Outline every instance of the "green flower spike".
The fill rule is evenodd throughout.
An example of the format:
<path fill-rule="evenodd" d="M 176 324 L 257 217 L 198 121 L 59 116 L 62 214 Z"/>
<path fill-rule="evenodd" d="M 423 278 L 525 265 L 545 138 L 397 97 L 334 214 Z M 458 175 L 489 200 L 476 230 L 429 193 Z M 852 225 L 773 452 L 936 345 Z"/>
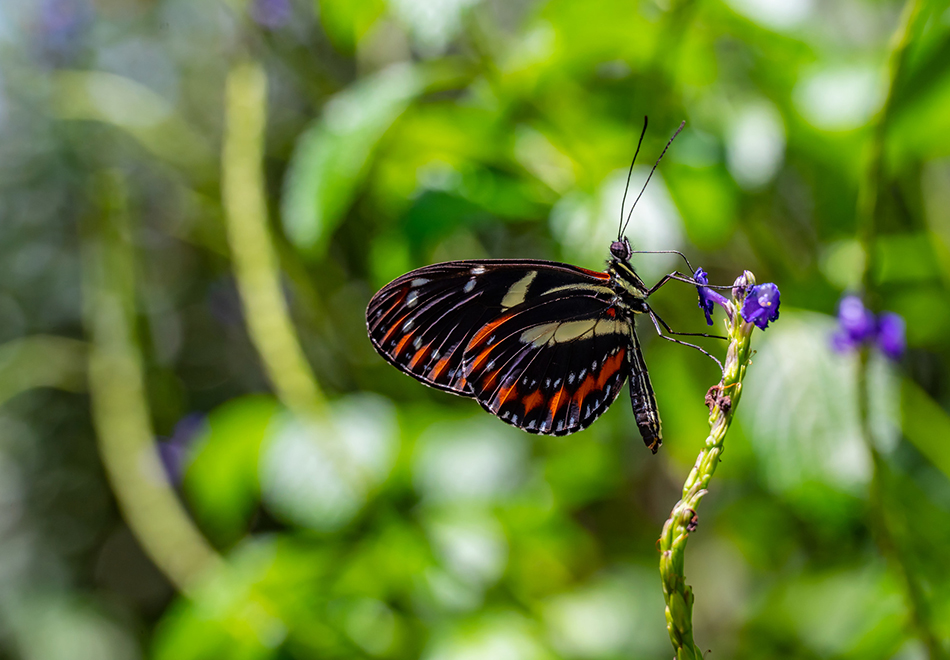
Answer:
<path fill-rule="evenodd" d="M 697 511 L 720 459 L 724 440 L 742 393 L 742 381 L 750 361 L 752 332 L 757 326 L 763 329 L 778 317 L 779 293 L 775 284 L 756 285 L 754 275 L 747 270 L 735 282 L 731 301 L 699 285 L 700 305 L 709 318 L 712 308 L 711 301 L 722 306 L 726 313 L 726 330 L 730 341 L 721 382 L 708 390 L 706 402 L 710 410 L 709 418 L 710 432 L 684 485 L 682 498 L 673 508 L 658 542 L 660 554 L 660 570 L 666 604 L 667 627 L 678 660 L 700 660 L 702 656 L 693 639 L 691 614 L 694 598 L 691 588 L 686 584 L 684 569 L 686 546 L 690 532 L 695 531 L 698 522 Z M 707 283 L 704 276 L 700 281 Z"/>

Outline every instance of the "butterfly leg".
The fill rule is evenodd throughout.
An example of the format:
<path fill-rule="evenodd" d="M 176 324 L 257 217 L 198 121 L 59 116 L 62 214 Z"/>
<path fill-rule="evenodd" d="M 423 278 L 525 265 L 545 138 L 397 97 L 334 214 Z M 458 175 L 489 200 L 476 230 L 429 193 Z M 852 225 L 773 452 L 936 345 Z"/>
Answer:
<path fill-rule="evenodd" d="M 719 367 L 721 372 L 724 372 L 724 368 L 721 362 L 714 356 L 704 349 L 696 345 L 686 342 L 664 335 L 660 328 L 660 322 L 671 334 L 672 332 L 667 324 L 651 310 L 649 314 L 660 337 L 666 340 L 696 349 L 714 361 Z M 703 336 L 716 337 L 712 335 L 700 335 Z M 672 333 L 675 334 L 690 334 L 688 333 Z M 724 339 L 724 337 L 718 337 Z"/>
<path fill-rule="evenodd" d="M 728 338 L 724 336 L 716 335 L 705 333 L 694 333 L 673 331 L 670 326 L 651 309 L 650 310 L 650 314 L 655 317 L 654 324 L 659 322 L 669 334 L 681 336 L 693 336 L 719 339 L 723 340 L 727 340 Z"/>
<path fill-rule="evenodd" d="M 675 271 L 664 276 L 652 287 L 649 290 L 646 295 L 648 297 L 671 280 L 675 280 L 698 286 L 702 286 L 714 289 L 725 290 L 734 288 L 732 286 L 724 285 L 712 285 L 708 284 L 702 285 L 696 282 L 693 278 L 678 271 Z"/>
<path fill-rule="evenodd" d="M 694 271 L 687 257 L 681 252 L 677 250 L 632 250 L 630 254 L 676 254 L 683 258 L 690 272 Z"/>

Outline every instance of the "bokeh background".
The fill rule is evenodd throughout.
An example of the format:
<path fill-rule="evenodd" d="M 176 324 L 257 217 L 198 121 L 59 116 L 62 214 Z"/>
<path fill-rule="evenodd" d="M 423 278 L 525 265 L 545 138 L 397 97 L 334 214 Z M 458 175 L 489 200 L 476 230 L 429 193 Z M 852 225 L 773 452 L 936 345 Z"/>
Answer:
<path fill-rule="evenodd" d="M 946 2 L 871 0 L 317 0 L 2 0 L 0 21 L 0 657 L 37 659 L 390 658 L 524 660 L 670 658 L 655 542 L 708 428 L 703 395 L 719 378 L 715 365 L 698 353 L 640 332 L 663 417 L 666 443 L 655 457 L 641 445 L 625 395 L 590 429 L 566 438 L 537 438 L 510 428 L 468 401 L 425 388 L 382 362 L 365 336 L 364 308 L 374 290 L 412 268 L 454 258 L 547 257 L 599 270 L 617 226 L 624 178 L 645 114 L 651 118 L 634 188 L 681 119 L 688 121 L 638 206 L 626 235 L 640 249 L 681 249 L 723 284 L 747 269 L 782 289 L 781 319 L 754 337 L 756 352 L 734 428 L 687 553 L 687 580 L 694 586 L 696 641 L 716 658 L 946 658 L 950 633 L 950 19 Z M 908 351 L 901 361 L 831 350 L 837 301 L 848 291 L 906 319 Z M 705 330 L 694 289 L 674 281 L 650 300 L 674 329 Z M 681 265 L 661 254 L 635 259 L 647 282 Z"/>

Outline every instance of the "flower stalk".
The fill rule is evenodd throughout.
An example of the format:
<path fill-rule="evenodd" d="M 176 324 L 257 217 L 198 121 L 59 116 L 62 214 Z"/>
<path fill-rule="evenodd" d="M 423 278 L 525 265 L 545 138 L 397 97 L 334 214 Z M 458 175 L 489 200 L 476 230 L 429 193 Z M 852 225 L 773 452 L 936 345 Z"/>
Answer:
<path fill-rule="evenodd" d="M 122 176 L 113 172 L 99 177 L 103 206 L 101 213 L 89 220 L 82 242 L 84 320 L 89 337 L 88 376 L 92 414 L 103 464 L 123 516 L 142 548 L 177 589 L 187 595 L 194 595 L 207 577 L 220 572 L 226 565 L 195 525 L 173 489 L 163 468 L 155 442 L 146 392 L 146 376 L 136 331 L 135 260 Z"/>
<path fill-rule="evenodd" d="M 261 357 L 266 372 L 282 402 L 296 413 L 311 414 L 325 412 L 325 399 L 301 347 L 284 296 L 278 259 L 268 224 L 262 164 L 264 149 L 267 80 L 263 68 L 254 61 L 235 65 L 227 79 L 225 135 L 222 157 L 222 195 L 225 211 L 227 233 L 234 273 L 243 306 L 251 340 Z"/>
<path fill-rule="evenodd" d="M 712 302 L 721 305 L 727 313 L 726 328 L 730 340 L 721 382 L 708 391 L 706 401 L 710 410 L 709 419 L 710 431 L 692 469 L 684 483 L 682 497 L 673 508 L 659 539 L 660 570 L 666 607 L 667 628 L 678 660 L 700 660 L 702 656 L 693 639 L 692 622 L 693 591 L 685 579 L 685 551 L 690 533 L 696 529 L 698 509 L 723 452 L 723 443 L 742 393 L 742 383 L 751 357 L 751 335 L 756 326 L 764 328 L 762 321 L 774 320 L 778 314 L 778 292 L 774 285 L 755 286 L 755 277 L 747 270 L 735 283 L 732 301 L 708 289 L 700 287 L 700 304 L 710 315 Z M 705 275 L 699 270 L 695 279 L 705 285 Z M 758 310 L 774 306 L 765 317 Z"/>
<path fill-rule="evenodd" d="M 879 299 L 875 278 L 879 218 L 882 212 L 882 190 L 887 186 L 886 145 L 897 99 L 895 91 L 906 76 L 911 46 L 923 31 L 934 11 L 922 0 L 907 0 L 890 44 L 885 80 L 886 92 L 884 106 L 873 121 L 864 174 L 860 182 L 856 213 L 861 241 L 866 257 L 862 281 L 864 298 L 875 305 Z M 949 656 L 934 629 L 931 610 L 922 584 L 912 567 L 888 516 L 885 482 L 888 466 L 874 442 L 870 419 L 870 399 L 868 370 L 869 356 L 867 342 L 854 341 L 853 326 L 848 325 L 838 312 L 843 331 L 851 334 L 851 347 L 861 348 L 857 374 L 859 419 L 863 438 L 872 458 L 873 471 L 870 489 L 870 524 L 880 550 L 902 581 L 911 625 L 926 649 L 929 660 L 943 660 Z M 898 358 L 905 348 L 902 322 L 891 315 L 879 331 L 878 346 L 889 357 Z"/>

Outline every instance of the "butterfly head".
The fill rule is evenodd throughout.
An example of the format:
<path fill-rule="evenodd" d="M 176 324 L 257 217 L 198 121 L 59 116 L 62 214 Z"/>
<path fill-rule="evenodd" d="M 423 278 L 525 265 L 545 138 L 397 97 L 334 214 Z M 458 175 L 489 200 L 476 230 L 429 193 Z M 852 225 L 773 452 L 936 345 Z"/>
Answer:
<path fill-rule="evenodd" d="M 632 255 L 632 249 L 628 240 L 625 236 L 622 240 L 612 241 L 610 248 L 610 254 L 616 259 L 625 262 L 629 262 L 629 260 Z"/>

